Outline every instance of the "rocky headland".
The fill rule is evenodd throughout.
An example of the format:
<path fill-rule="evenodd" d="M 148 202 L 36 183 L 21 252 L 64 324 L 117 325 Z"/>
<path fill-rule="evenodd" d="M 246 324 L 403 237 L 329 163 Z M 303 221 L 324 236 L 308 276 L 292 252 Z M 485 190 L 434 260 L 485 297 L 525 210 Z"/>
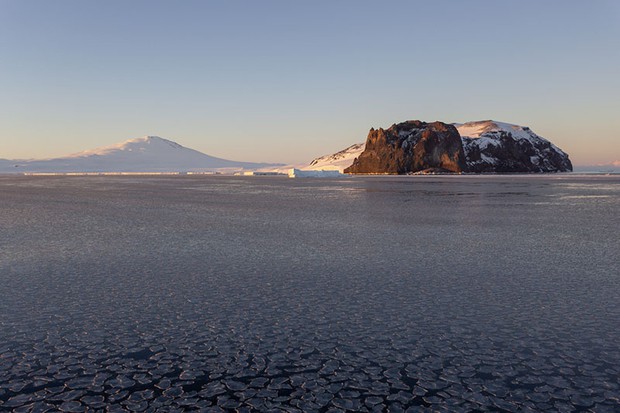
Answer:
<path fill-rule="evenodd" d="M 435 168 L 453 172 L 463 172 L 466 168 L 465 156 L 460 136 L 455 126 L 439 122 L 428 123 L 417 120 L 392 125 L 388 130 L 381 129 L 371 129 L 367 137 L 365 149 L 349 168 L 344 169 L 344 173 L 365 174 L 369 173 L 398 174 L 403 174 Z"/>
<path fill-rule="evenodd" d="M 567 154 L 547 140 L 532 132 L 529 128 L 491 120 L 454 124 L 439 122 L 428 123 L 416 120 L 395 124 L 387 129 L 371 129 L 367 137 L 364 150 L 344 172 L 354 174 L 404 174 L 425 172 L 436 173 L 522 173 L 565 172 L 572 171 L 572 165 Z"/>

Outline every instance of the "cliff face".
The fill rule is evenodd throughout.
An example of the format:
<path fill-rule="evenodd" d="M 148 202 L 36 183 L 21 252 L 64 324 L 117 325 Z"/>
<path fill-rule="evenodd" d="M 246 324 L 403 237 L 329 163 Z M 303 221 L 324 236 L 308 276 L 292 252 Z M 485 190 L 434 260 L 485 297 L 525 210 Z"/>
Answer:
<path fill-rule="evenodd" d="M 349 168 L 344 169 L 344 173 L 371 173 L 402 174 L 432 169 L 459 172 L 466 170 L 465 156 L 460 136 L 458 132 L 454 126 L 440 122 L 428 123 L 415 120 L 393 125 L 386 130 L 381 128 L 377 130 L 371 129 L 366 140 L 365 149 Z"/>

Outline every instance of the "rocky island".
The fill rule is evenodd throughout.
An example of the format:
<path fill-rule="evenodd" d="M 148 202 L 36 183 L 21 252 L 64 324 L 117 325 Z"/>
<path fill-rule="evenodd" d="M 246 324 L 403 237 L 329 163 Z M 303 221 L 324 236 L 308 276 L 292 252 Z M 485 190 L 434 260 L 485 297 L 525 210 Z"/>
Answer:
<path fill-rule="evenodd" d="M 567 154 L 547 140 L 532 132 L 529 128 L 491 120 L 454 124 L 439 122 L 427 123 L 416 119 L 392 125 L 389 129 L 371 129 L 366 140 L 365 148 L 344 172 L 354 174 L 402 174 L 428 172 L 463 173 L 526 173 L 565 172 L 572 171 L 572 165 Z"/>

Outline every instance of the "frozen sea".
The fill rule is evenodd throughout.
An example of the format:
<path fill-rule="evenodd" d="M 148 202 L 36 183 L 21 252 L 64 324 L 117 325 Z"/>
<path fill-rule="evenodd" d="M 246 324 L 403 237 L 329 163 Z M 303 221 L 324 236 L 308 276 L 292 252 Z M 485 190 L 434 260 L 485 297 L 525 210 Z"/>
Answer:
<path fill-rule="evenodd" d="M 137 411 L 464 411 L 534 412 L 547 411 L 620 412 L 620 176 L 585 176 L 561 174 L 540 176 L 478 176 L 354 177 L 338 179 L 292 179 L 275 177 L 178 176 L 162 177 L 46 177 L 0 176 L 0 411 L 30 412 Z"/>

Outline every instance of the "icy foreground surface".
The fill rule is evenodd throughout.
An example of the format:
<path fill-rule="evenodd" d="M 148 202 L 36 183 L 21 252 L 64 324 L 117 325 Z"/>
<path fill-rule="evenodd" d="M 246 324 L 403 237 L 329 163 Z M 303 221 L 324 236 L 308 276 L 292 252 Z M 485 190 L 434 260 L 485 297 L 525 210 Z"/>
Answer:
<path fill-rule="evenodd" d="M 171 411 L 203 410 L 374 411 L 430 410 L 438 411 L 619 411 L 620 362 L 620 270 L 617 257 L 620 197 L 620 177 L 582 177 L 572 176 L 500 176 L 364 177 L 318 180 L 200 176 L 154 177 L 0 177 L 0 411 L 90 410 Z"/>

